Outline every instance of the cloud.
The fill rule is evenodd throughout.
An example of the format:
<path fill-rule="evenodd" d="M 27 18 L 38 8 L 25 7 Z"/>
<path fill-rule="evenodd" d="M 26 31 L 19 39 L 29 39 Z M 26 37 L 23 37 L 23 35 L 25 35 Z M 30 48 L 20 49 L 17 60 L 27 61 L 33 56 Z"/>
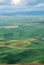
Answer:
<path fill-rule="evenodd" d="M 0 0 L 0 12 L 5 13 L 5 12 L 8 13 L 20 12 L 24 12 L 28 11 L 26 12 L 30 11 L 28 12 L 33 11 L 40 11 L 40 12 L 44 11 L 44 0 L 21 0 L 20 5 L 18 6 L 13 5 L 12 2 L 14 0 Z"/>
<path fill-rule="evenodd" d="M 35 6 L 36 7 L 44 7 L 44 3 L 40 3 Z"/>
<path fill-rule="evenodd" d="M 4 2 L 4 0 L 0 0 L 0 3 Z"/>
<path fill-rule="evenodd" d="M 19 5 L 27 5 L 29 3 L 30 4 L 31 3 L 35 3 L 37 1 L 35 0 L 21 0 L 20 2 L 21 4 Z M 14 4 L 15 6 L 14 2 L 15 3 L 15 0 L 11 0 L 11 5 L 13 5 Z M 14 3 L 12 3 L 12 2 L 13 2 Z"/>

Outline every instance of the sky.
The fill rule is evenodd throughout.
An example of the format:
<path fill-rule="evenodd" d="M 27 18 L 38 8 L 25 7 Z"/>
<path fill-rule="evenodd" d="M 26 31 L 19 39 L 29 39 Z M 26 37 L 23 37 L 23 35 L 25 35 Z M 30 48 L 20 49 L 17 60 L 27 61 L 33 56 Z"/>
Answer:
<path fill-rule="evenodd" d="M 44 14 L 44 0 L 0 0 L 0 15 L 39 15 L 43 16 Z"/>

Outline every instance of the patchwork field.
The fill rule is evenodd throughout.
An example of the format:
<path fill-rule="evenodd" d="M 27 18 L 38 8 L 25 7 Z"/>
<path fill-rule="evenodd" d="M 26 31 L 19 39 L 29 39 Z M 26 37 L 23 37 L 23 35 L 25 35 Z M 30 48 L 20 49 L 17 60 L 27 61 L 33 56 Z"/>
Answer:
<path fill-rule="evenodd" d="M 24 21 L 20 20 L 22 19 L 18 20 L 20 19 L 14 20 L 13 19 L 9 21 L 9 23 L 6 21 L 5 23 L 0 23 L 0 64 L 6 63 L 4 64 L 8 63 L 6 64 L 18 64 L 16 63 L 20 64 L 23 63 L 21 64 L 30 63 L 40 63 L 44 64 L 44 21 L 34 20 L 36 21 L 32 20 L 34 21 L 30 21 L 27 19 Z M 1 21 L 3 22 L 5 20 Z"/>

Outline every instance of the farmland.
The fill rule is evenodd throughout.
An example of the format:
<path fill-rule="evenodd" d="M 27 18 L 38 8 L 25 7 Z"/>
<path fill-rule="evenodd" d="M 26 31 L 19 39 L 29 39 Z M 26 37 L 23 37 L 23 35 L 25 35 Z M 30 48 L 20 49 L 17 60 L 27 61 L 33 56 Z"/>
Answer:
<path fill-rule="evenodd" d="M 29 20 L 29 18 L 16 18 L 12 17 L 14 18 L 8 17 L 10 18 L 6 17 L 8 18 L 4 17 L 1 17 L 0 20 L 0 62 L 1 64 L 5 63 L 10 64 L 18 64 L 23 63 L 21 64 L 30 63 L 40 63 L 44 64 L 44 20 Z"/>

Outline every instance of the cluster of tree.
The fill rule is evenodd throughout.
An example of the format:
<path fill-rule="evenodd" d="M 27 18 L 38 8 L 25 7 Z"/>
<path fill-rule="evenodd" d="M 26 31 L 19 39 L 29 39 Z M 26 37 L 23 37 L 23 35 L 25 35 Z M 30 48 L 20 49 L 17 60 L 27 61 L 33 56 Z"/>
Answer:
<path fill-rule="evenodd" d="M 13 37 L 13 33 L 6 33 L 8 34 L 3 34 L 3 36 L 5 39 L 9 39 L 9 38 Z"/>

